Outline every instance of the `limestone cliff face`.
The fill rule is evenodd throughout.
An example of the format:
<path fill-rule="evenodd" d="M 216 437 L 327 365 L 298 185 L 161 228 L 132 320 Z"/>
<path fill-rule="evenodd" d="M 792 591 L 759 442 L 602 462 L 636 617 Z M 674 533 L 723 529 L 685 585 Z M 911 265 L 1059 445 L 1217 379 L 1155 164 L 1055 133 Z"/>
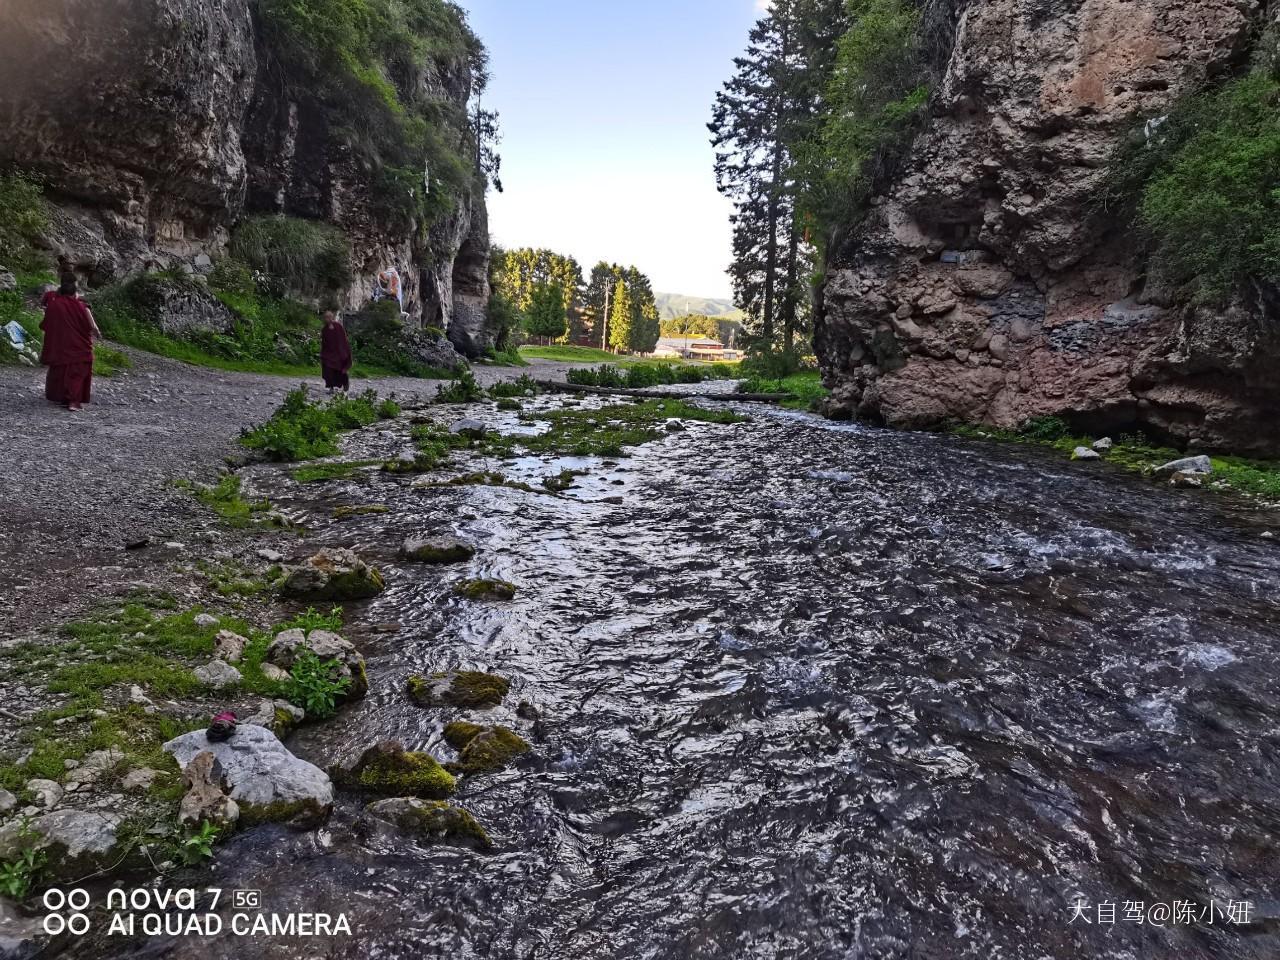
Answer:
<path fill-rule="evenodd" d="M 1265 290 L 1222 311 L 1195 310 L 1149 284 L 1131 224 L 1112 222 L 1094 201 L 1118 146 L 1142 118 L 1157 115 L 1180 95 L 1240 66 L 1263 10 L 1256 0 L 973 0 L 960 4 L 954 47 L 927 127 L 912 146 L 910 159 L 833 257 L 821 298 L 817 348 L 832 394 L 831 411 L 908 427 L 932 426 L 951 418 L 1012 428 L 1039 415 L 1065 415 L 1081 426 L 1107 430 L 1143 425 L 1176 440 L 1253 452 L 1280 450 L 1280 307 Z"/>
<path fill-rule="evenodd" d="M 374 272 L 392 264 L 400 269 L 411 314 L 424 326 L 441 328 L 473 355 L 488 344 L 482 303 L 487 302 L 488 239 L 483 195 L 460 198 L 453 212 L 426 230 L 415 222 L 390 230 L 373 215 L 373 170 L 330 125 L 329 114 L 298 78 L 290 76 L 265 45 L 248 0 L 12 0 L 0 46 L 0 160 L 42 174 L 55 211 L 47 245 L 98 285 L 143 270 L 180 266 L 202 271 L 225 250 L 234 224 L 246 214 L 279 213 L 336 223 L 352 240 L 354 285 L 346 297 L 351 308 L 367 297 Z M 471 77 L 464 65 L 447 75 L 425 65 L 419 82 L 427 93 L 464 106 L 471 92 Z"/>

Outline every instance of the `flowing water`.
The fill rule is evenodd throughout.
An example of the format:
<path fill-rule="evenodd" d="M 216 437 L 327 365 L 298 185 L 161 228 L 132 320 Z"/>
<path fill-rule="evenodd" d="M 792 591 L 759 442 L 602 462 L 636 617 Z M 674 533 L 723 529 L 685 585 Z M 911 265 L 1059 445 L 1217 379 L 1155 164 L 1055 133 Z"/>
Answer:
<path fill-rule="evenodd" d="M 457 800 L 484 822 L 498 845 L 491 855 L 361 833 L 359 798 L 344 795 L 328 828 L 316 834 L 260 827 L 220 847 L 212 883 L 261 889 L 268 910 L 346 912 L 355 936 L 328 940 L 160 940 L 102 948 L 104 955 L 201 957 L 698 958 L 1280 958 L 1280 684 L 1279 543 L 1265 523 L 1202 493 L 1183 493 L 1048 454 L 839 424 L 756 407 L 748 424 L 693 424 L 614 462 L 518 460 L 506 472 L 529 479 L 577 466 L 592 472 L 564 497 L 485 487 L 422 489 L 385 474 L 298 491 L 293 505 L 323 515 L 337 504 L 388 503 L 391 512 L 325 526 L 316 540 L 357 546 L 388 571 L 388 592 L 349 611 L 349 635 L 367 655 L 372 692 L 334 722 L 297 733 L 290 748 L 322 765 L 388 737 L 449 759 L 440 729 L 454 715 L 411 707 L 401 691 L 408 674 L 458 667 L 494 670 L 513 679 L 512 696 L 484 719 L 511 725 L 535 743 L 535 754 L 510 770 L 462 783 Z M 401 566 L 394 549 L 408 532 L 454 532 L 480 547 L 468 570 Z M 452 598 L 448 585 L 466 574 L 502 577 L 520 586 L 514 603 L 474 603 Z M 370 432 L 352 447 L 387 452 L 403 440 Z M 509 431 L 516 420 L 482 406 L 479 415 Z M 537 706 L 536 724 L 515 715 L 521 699 Z"/>

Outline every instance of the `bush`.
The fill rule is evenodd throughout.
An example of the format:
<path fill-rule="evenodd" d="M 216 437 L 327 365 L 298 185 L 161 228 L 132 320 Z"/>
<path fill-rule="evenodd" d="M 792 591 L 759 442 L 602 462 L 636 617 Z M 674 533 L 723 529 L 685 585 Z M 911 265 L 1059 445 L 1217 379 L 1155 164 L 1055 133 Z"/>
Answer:
<path fill-rule="evenodd" d="M 327 719 L 335 713 L 337 699 L 349 689 L 351 684 L 350 678 L 338 675 L 342 665 L 336 660 L 321 660 L 311 649 L 303 649 L 294 662 L 286 687 L 285 696 L 293 703 L 303 708 L 308 719 Z"/>
<path fill-rule="evenodd" d="M 14 271 L 32 269 L 43 266 L 42 259 L 33 248 L 32 244 L 48 224 L 48 215 L 40 182 L 20 172 L 0 177 L 0 265 Z"/>
<path fill-rule="evenodd" d="M 623 368 L 607 363 L 596 368 L 575 368 L 566 373 L 566 381 L 572 384 L 611 388 L 641 389 L 656 386 L 679 384 L 692 384 L 719 379 L 732 379 L 739 376 L 736 367 L 728 364 L 716 364 L 701 366 L 667 363 L 645 363 Z"/>
<path fill-rule="evenodd" d="M 1157 128 L 1145 150 L 1154 169 L 1141 197 L 1140 215 L 1155 244 L 1153 266 L 1156 273 L 1202 301 L 1222 303 L 1248 279 L 1280 280 L 1280 80 L 1258 72 L 1182 105 L 1171 129 Z"/>
<path fill-rule="evenodd" d="M 280 280 L 290 289 L 305 292 L 333 291 L 345 287 L 351 282 L 350 247 L 344 234 L 335 227 L 318 222 L 287 217 L 255 217 L 244 220 L 234 231 L 231 248 L 234 257 L 250 267 Z"/>
<path fill-rule="evenodd" d="M 258 451 L 269 460 L 284 462 L 313 459 L 337 453 L 337 435 L 342 431 L 366 426 L 378 420 L 380 415 L 378 399 L 374 390 L 352 397 L 339 395 L 324 403 L 312 403 L 304 385 L 287 394 L 282 404 L 267 422 L 242 433 L 240 443 L 247 448 Z"/>
<path fill-rule="evenodd" d="M 448 383 L 438 388 L 435 401 L 439 403 L 469 403 L 474 402 L 482 398 L 483 392 L 475 380 L 473 374 L 468 370 L 464 370 L 455 378 Z"/>

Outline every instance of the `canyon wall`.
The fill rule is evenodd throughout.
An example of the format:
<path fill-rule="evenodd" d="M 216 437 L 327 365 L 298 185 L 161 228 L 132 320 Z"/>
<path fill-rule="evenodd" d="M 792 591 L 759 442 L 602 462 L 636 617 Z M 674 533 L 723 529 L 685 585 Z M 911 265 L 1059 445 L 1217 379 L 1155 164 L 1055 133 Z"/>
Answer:
<path fill-rule="evenodd" d="M 97 286 L 143 271 L 177 267 L 202 274 L 225 252 L 235 223 L 247 215 L 278 213 L 336 224 L 351 240 L 353 285 L 344 292 L 346 309 L 355 309 L 368 297 L 377 270 L 396 265 L 403 278 L 407 308 L 417 326 L 442 328 L 473 357 L 488 345 L 484 308 L 488 298 L 488 235 L 482 186 L 457 199 L 451 212 L 428 226 L 412 220 L 390 229 L 374 214 L 375 166 L 353 144 L 307 81 L 291 73 L 266 42 L 250 0 L 12 0 L 0 44 L 0 161 L 42 176 L 53 211 L 45 246 Z M 416 93 L 464 110 L 471 93 L 472 75 L 465 61 L 450 65 L 422 64 Z"/>
<path fill-rule="evenodd" d="M 1280 452 L 1280 297 L 1263 284 L 1224 309 L 1195 307 L 1149 280 L 1134 222 L 1118 222 L 1097 201 L 1122 141 L 1184 94 L 1241 69 L 1266 10 L 1253 0 L 971 0 L 960 5 L 953 47 L 926 126 L 912 144 L 909 158 L 832 255 L 820 298 L 816 343 L 825 378 L 834 391 L 827 412 L 905 427 L 934 427 L 951 419 L 1014 428 L 1037 416 L 1061 415 L 1080 428 L 1107 431 L 1138 427 L 1178 443 L 1259 453 Z"/>

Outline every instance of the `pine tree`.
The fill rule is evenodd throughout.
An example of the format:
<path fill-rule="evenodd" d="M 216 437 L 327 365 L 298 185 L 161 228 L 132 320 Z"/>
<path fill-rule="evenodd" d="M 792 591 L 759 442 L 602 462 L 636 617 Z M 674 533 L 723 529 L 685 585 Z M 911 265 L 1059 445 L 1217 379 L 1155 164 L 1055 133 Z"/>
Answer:
<path fill-rule="evenodd" d="M 526 312 L 526 329 L 529 335 L 549 341 L 563 339 L 566 335 L 568 326 L 564 300 L 564 291 L 558 283 L 539 283 L 533 288 L 530 298 L 530 304 Z"/>
<path fill-rule="evenodd" d="M 629 352 L 633 325 L 635 315 L 631 297 L 625 280 L 618 279 L 612 297 L 608 334 L 608 344 L 617 352 Z"/>

